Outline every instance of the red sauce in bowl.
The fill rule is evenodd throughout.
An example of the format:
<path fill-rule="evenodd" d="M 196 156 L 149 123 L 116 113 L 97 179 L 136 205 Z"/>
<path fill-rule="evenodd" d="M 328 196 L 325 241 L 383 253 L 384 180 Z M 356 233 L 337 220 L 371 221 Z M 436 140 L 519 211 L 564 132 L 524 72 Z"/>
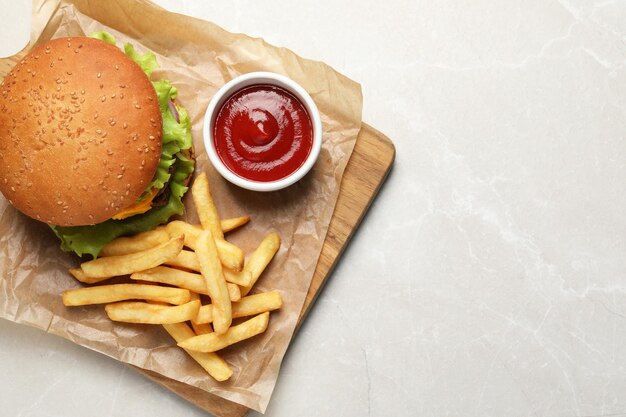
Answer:
<path fill-rule="evenodd" d="M 239 176 L 252 181 L 267 182 L 283 179 L 298 170 L 305 162 L 313 147 L 313 130 L 310 116 L 305 107 L 293 94 L 278 86 L 262 84 L 242 88 L 230 96 L 220 108 L 216 117 L 213 130 L 214 143 L 217 155 L 228 169 Z"/>

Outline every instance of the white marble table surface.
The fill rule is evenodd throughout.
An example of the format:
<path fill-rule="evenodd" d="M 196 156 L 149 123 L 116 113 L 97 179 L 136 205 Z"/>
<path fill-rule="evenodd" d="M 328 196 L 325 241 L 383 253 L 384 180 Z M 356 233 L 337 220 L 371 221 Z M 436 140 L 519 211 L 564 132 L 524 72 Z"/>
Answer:
<path fill-rule="evenodd" d="M 626 416 L 626 246 L 626 1 L 536 0 L 523 1 L 467 0 L 311 1 L 305 2 L 236 0 L 217 2 L 158 0 L 166 8 L 211 20 L 229 30 L 247 33 L 326 62 L 363 85 L 365 120 L 392 138 L 398 150 L 395 168 L 286 356 L 275 394 L 266 413 L 270 416 Z M 42 332 L 0 320 L 0 415 L 28 417 L 200 416 L 204 413 L 114 361 Z"/>

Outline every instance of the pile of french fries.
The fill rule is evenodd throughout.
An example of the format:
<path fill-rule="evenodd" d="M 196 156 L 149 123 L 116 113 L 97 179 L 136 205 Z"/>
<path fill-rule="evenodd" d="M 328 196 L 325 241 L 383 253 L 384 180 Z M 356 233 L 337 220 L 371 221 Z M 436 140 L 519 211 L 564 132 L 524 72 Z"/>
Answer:
<path fill-rule="evenodd" d="M 181 347 L 217 381 L 225 381 L 232 376 L 232 369 L 216 352 L 226 347 L 264 332 L 269 324 L 269 312 L 282 307 L 282 298 L 278 291 L 247 295 L 279 249 L 280 237 L 275 233 L 268 234 L 245 262 L 244 251 L 225 240 L 224 234 L 245 224 L 251 219 L 246 216 L 221 221 L 211 195 L 206 174 L 201 173 L 194 182 L 191 191 L 201 225 L 194 225 L 178 220 L 173 221 L 154 230 L 127 237 L 118 238 L 106 245 L 97 259 L 83 263 L 69 271 L 78 281 L 87 284 L 97 284 L 117 276 L 129 276 L 129 283 L 97 285 L 63 292 L 63 303 L 67 306 L 80 306 L 94 304 L 105 304 L 105 312 L 112 321 L 162 325 Z M 201 294 L 210 297 L 210 304 L 202 305 Z M 234 326 L 233 319 L 252 317 Z"/>

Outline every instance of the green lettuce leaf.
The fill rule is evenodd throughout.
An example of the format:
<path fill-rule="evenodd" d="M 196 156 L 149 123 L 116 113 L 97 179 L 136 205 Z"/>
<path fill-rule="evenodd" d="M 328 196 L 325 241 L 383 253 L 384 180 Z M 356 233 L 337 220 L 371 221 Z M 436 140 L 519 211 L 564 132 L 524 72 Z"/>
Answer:
<path fill-rule="evenodd" d="M 191 121 L 185 109 L 179 106 L 175 106 L 179 114 L 180 123 L 177 122 L 169 108 L 168 103 L 176 98 L 177 91 L 170 81 L 165 79 L 153 82 L 157 95 L 162 116 L 163 130 L 161 159 L 154 177 L 144 193 L 140 196 L 139 201 L 144 199 L 155 189 L 161 189 L 169 180 L 171 175 L 170 170 L 170 166 L 174 164 L 176 157 L 180 152 L 188 149 L 192 146 L 191 125 Z"/>
<path fill-rule="evenodd" d="M 113 45 L 116 45 L 116 40 L 114 36 L 107 32 L 101 31 L 97 32 L 95 32 L 91 33 L 88 37 L 98 39 Z"/>
<path fill-rule="evenodd" d="M 158 68 L 158 64 L 154 53 L 150 51 L 145 52 L 143 55 L 140 54 L 135 50 L 133 45 L 128 42 L 124 44 L 124 51 L 126 55 L 138 64 L 147 75 L 149 77 L 151 77 L 153 71 Z"/>
<path fill-rule="evenodd" d="M 78 226 L 70 227 L 50 226 L 61 241 L 61 249 L 68 252 L 73 251 L 79 255 L 88 254 L 96 258 L 104 245 L 114 239 L 121 236 L 143 232 L 153 229 L 159 225 L 165 223 L 174 215 L 181 215 L 185 209 L 181 199 L 189 188 L 184 185 L 185 179 L 194 171 L 194 162 L 181 155 L 177 158 L 176 170 L 170 184 L 170 196 L 167 204 L 161 207 L 154 208 L 145 213 L 137 215 L 121 220 L 115 220 L 111 219 L 99 224 L 88 226 Z"/>

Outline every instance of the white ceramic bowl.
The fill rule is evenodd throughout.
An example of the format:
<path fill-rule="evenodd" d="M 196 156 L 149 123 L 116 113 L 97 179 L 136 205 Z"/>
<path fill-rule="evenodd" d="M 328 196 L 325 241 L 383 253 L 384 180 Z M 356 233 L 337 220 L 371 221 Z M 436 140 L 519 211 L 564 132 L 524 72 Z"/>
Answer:
<path fill-rule="evenodd" d="M 211 101 L 206 111 L 203 128 L 204 144 L 210 160 L 218 172 L 228 181 L 243 188 L 256 191 L 274 191 L 288 187 L 301 179 L 308 173 L 315 163 L 319 155 L 322 143 L 322 126 L 319 111 L 309 94 L 298 84 L 289 78 L 279 74 L 268 72 L 255 72 L 242 75 L 232 80 L 219 89 Z M 243 88 L 258 84 L 275 85 L 288 91 L 301 101 L 310 116 L 313 130 L 313 142 L 311 151 L 302 166 L 286 177 L 279 180 L 263 182 L 246 179 L 234 173 L 225 166 L 218 155 L 215 148 L 213 134 L 215 120 L 224 102 L 233 94 Z"/>

